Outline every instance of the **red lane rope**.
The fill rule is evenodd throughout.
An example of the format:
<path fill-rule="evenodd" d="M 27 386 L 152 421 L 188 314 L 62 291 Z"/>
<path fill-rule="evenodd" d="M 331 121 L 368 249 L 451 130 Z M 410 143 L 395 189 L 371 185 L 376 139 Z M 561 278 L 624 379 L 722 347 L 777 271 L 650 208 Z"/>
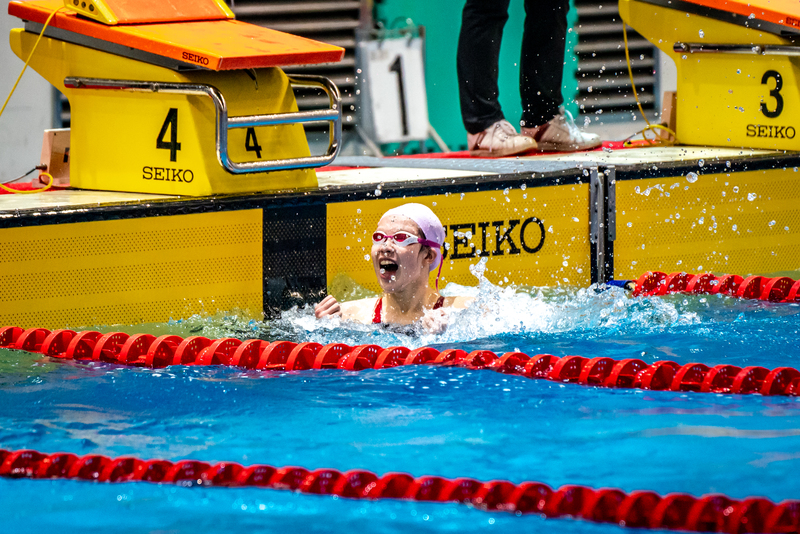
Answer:
<path fill-rule="evenodd" d="M 705 532 L 710 531 L 734 533 L 787 533 L 800 531 L 800 501 L 787 500 L 777 504 L 759 497 L 736 500 L 720 494 L 699 497 L 678 493 L 662 496 L 650 491 L 635 491 L 627 493 L 617 489 L 594 489 L 579 485 L 566 485 L 556 489 L 537 482 L 512 483 L 507 481 L 482 482 L 471 478 L 448 479 L 436 476 L 414 477 L 405 473 L 388 473 L 382 476 L 363 470 L 339 471 L 335 469 L 318 469 L 311 471 L 301 467 L 277 467 L 266 465 L 243 466 L 232 462 L 211 463 L 189 460 L 174 462 L 163 460 L 145 460 L 133 457 L 112 458 L 101 455 L 78 456 L 71 453 L 46 454 L 33 450 L 0 450 L 0 476 L 9 478 L 68 479 L 102 482 L 143 482 L 232 487 L 250 486 L 371 500 L 386 498 L 441 502 L 463 502 L 483 510 L 542 514 L 549 518 L 569 516 L 596 522 L 606 522 L 634 528 L 668 529 Z"/>
<path fill-rule="evenodd" d="M 676 272 L 669 274 L 657 271 L 648 271 L 640 276 L 633 291 L 633 296 L 657 296 L 674 293 L 705 294 L 722 294 L 747 299 L 757 299 L 762 301 L 791 303 L 800 302 L 800 280 L 796 281 L 787 277 L 776 277 L 750 276 L 746 278 L 736 275 L 728 274 L 718 277 L 710 273 L 692 274 L 684 272 Z"/>
<path fill-rule="evenodd" d="M 779 367 L 771 370 L 760 366 L 739 367 L 731 365 L 707 366 L 701 363 L 689 363 L 682 366 L 673 361 L 659 361 L 650 365 L 639 359 L 614 360 L 606 357 L 587 358 L 573 355 L 558 357 L 548 354 L 529 355 L 519 352 L 510 352 L 499 356 L 493 352 L 480 350 L 469 353 L 459 349 L 438 350 L 428 347 L 411 350 L 405 347 L 384 348 L 377 345 L 350 346 L 343 344 L 294 343 L 286 341 L 242 340 L 234 338 L 210 339 L 200 336 L 184 338 L 174 335 L 154 336 L 149 334 L 101 333 L 93 331 L 30 329 L 9 326 L 0 328 L 0 347 L 38 353 L 58 359 L 94 361 L 141 367 L 162 368 L 171 365 L 222 365 L 259 370 L 294 371 L 313 369 L 338 369 L 354 371 L 420 364 L 464 367 L 470 369 L 487 369 L 506 374 L 601 387 L 722 393 L 800 396 L 800 371 L 790 367 Z"/>

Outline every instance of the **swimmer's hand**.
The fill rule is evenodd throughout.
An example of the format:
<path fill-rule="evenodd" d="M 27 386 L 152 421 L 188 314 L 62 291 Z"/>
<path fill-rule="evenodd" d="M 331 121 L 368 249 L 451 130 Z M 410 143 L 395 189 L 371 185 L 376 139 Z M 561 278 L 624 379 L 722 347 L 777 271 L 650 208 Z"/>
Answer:
<path fill-rule="evenodd" d="M 333 296 L 329 295 L 315 306 L 315 314 L 316 318 L 329 317 L 340 317 L 342 314 L 341 308 L 339 303 Z"/>
<path fill-rule="evenodd" d="M 427 310 L 421 319 L 420 318 L 421 325 L 426 332 L 432 334 L 439 334 L 445 331 L 448 324 L 448 314 L 444 309 L 440 308 L 436 309 Z"/>

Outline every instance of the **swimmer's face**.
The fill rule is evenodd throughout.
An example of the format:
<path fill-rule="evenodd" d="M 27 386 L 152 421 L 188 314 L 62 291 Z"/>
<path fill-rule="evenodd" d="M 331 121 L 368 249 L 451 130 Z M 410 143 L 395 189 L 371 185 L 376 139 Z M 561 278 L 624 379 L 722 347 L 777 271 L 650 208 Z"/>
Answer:
<path fill-rule="evenodd" d="M 410 244 L 405 247 L 399 246 L 391 238 L 378 243 L 372 243 L 371 255 L 377 279 L 384 292 L 389 293 L 399 291 L 419 285 L 427 284 L 429 273 L 429 268 L 435 259 L 435 254 L 428 248 L 418 243 Z M 405 232 L 421 238 L 421 232 L 417 224 L 407 217 L 395 215 L 386 215 L 380 221 L 375 230 L 391 236 L 398 232 Z"/>

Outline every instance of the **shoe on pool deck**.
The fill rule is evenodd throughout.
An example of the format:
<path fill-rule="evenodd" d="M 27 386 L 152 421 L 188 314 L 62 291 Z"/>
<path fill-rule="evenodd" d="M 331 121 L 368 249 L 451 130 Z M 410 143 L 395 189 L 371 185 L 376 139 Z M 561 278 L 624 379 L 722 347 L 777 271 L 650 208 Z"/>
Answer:
<path fill-rule="evenodd" d="M 537 148 L 537 143 L 532 137 L 519 134 L 513 126 L 507 120 L 500 120 L 495 123 L 485 130 L 476 134 L 468 134 L 468 145 L 470 154 L 475 156 L 494 157 L 502 157 L 517 154 Z"/>
<path fill-rule="evenodd" d="M 561 107 L 558 115 L 543 125 L 532 128 L 523 127 L 521 135 L 529 136 L 536 141 L 540 150 L 545 151 L 564 151 L 569 152 L 593 149 L 601 146 L 602 142 L 599 135 L 583 132 L 575 125 L 572 115 Z"/>

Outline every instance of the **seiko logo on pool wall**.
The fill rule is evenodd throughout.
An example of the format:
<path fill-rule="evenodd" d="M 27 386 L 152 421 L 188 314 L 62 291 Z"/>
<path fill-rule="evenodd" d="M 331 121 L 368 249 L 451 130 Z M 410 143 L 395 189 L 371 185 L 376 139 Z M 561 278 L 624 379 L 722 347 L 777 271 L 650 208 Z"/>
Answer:
<path fill-rule="evenodd" d="M 194 177 L 193 171 L 189 169 L 180 169 L 156 167 L 151 167 L 147 166 L 143 168 L 143 172 L 142 179 L 147 180 L 165 181 L 190 183 L 193 181 Z"/>
<path fill-rule="evenodd" d="M 792 139 L 796 136 L 796 131 L 794 127 L 790 126 L 760 125 L 748 124 L 746 128 L 747 130 L 746 137 L 769 138 L 775 138 Z"/>
<path fill-rule="evenodd" d="M 453 224 L 445 228 L 448 236 L 445 243 L 450 245 L 449 250 L 446 245 L 443 254 L 443 258 L 458 259 L 519 254 L 523 251 L 532 254 L 537 252 L 543 247 L 545 240 L 545 230 L 543 222 L 534 216 L 525 220 L 489 221 L 475 223 Z M 480 239 L 480 248 L 471 239 Z"/>

